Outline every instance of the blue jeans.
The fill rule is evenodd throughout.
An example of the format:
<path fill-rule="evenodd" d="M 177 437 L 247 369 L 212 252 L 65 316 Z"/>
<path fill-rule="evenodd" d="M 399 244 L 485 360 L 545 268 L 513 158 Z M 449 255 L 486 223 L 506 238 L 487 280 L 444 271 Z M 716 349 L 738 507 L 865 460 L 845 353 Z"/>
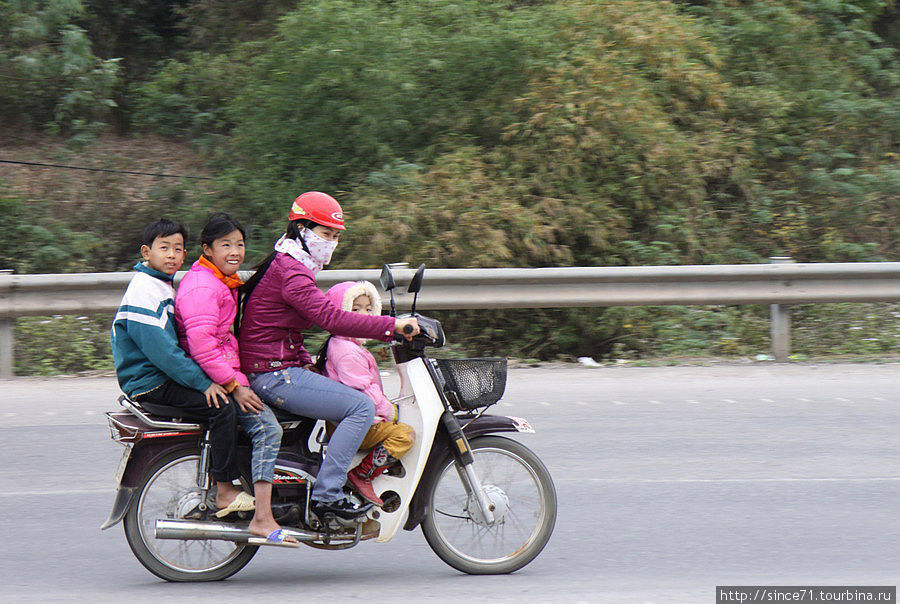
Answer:
<path fill-rule="evenodd" d="M 237 419 L 240 425 L 250 438 L 252 443 L 251 472 L 253 482 L 265 481 L 274 484 L 274 471 L 276 459 L 280 449 L 282 435 L 283 431 L 276 417 L 269 407 L 265 407 L 258 414 L 250 412 L 241 411 L 235 402 L 231 404 L 238 408 Z"/>
<path fill-rule="evenodd" d="M 375 410 L 373 401 L 361 392 L 306 369 L 292 367 L 283 370 L 249 375 L 252 389 L 268 404 L 297 415 L 334 422 L 337 426 L 330 438 L 326 456 L 320 469 L 311 499 L 330 503 L 343 497 L 342 489 L 352 460 L 373 421 Z"/>

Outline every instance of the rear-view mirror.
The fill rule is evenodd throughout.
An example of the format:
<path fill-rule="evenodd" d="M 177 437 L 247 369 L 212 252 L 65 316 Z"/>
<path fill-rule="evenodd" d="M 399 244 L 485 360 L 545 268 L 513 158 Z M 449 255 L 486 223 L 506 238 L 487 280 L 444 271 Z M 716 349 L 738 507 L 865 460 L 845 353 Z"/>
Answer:
<path fill-rule="evenodd" d="M 385 292 L 389 292 L 396 287 L 392 272 L 388 264 L 383 265 L 381 274 L 379 279 L 381 287 Z"/>
<path fill-rule="evenodd" d="M 425 264 L 420 264 L 410 282 L 408 289 L 408 293 L 418 293 L 421 289 L 422 284 L 424 275 L 425 268 Z"/>

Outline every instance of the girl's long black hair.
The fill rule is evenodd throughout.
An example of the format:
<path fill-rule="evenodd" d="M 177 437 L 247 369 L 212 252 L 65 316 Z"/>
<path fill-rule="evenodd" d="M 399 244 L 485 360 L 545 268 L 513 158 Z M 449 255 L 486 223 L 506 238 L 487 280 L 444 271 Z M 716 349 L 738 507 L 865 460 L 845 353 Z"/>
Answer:
<path fill-rule="evenodd" d="M 275 258 L 278 252 L 273 251 L 254 268 L 255 272 L 243 285 L 238 288 L 238 296 L 237 311 L 233 326 L 235 336 L 239 335 L 242 319 L 250 296 L 264 276 L 269 267 Z M 317 225 L 311 221 L 303 219 L 298 219 L 289 222 L 285 231 L 288 238 L 298 239 L 304 248 L 308 252 L 306 244 L 300 234 L 301 227 L 311 228 Z"/>

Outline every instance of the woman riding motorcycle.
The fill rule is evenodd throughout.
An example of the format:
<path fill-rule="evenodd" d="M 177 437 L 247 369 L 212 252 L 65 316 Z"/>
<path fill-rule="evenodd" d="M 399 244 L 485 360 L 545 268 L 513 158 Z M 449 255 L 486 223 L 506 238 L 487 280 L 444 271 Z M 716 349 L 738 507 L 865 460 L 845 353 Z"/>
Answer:
<path fill-rule="evenodd" d="M 267 404 L 294 414 L 337 423 L 310 499 L 310 510 L 322 520 L 328 513 L 348 521 L 370 510 L 373 504 L 357 505 L 345 496 L 342 491 L 350 464 L 374 418 L 374 402 L 364 394 L 312 371 L 312 359 L 303 345 L 303 330 L 316 325 L 335 335 L 390 341 L 395 333 L 410 338 L 419 332 L 415 318 L 397 319 L 387 316 L 369 316 L 342 310 L 331 302 L 318 288 L 315 275 L 328 263 L 345 228 L 341 206 L 328 194 L 312 191 L 299 196 L 292 204 L 286 233 L 275 245 L 275 250 L 257 269 L 257 273 L 244 285 L 243 313 L 239 326 L 239 343 L 242 371 L 250 378 L 251 387 Z M 412 326 L 412 332 L 404 335 L 404 327 Z"/>

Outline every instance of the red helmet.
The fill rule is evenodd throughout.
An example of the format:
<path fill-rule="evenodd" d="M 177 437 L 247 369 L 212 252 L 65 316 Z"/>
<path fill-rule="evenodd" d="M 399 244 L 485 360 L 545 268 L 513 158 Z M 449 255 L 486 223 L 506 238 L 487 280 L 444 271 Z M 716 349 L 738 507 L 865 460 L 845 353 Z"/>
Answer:
<path fill-rule="evenodd" d="M 341 230 L 345 230 L 342 208 L 338 202 L 328 194 L 316 191 L 310 191 L 301 195 L 294 200 L 290 211 L 289 220 L 306 219 L 321 225 Z"/>

